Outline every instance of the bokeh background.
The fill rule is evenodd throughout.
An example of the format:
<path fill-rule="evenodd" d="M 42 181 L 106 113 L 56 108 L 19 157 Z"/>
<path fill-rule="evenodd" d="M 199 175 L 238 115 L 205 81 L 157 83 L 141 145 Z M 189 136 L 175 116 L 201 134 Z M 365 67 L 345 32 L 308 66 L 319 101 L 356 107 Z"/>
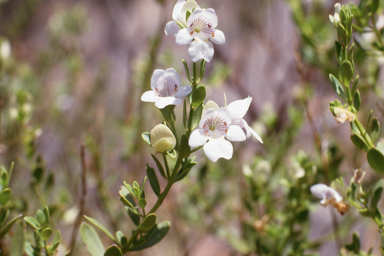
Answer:
<path fill-rule="evenodd" d="M 183 84 L 187 84 L 181 59 L 189 60 L 185 46 L 176 46 L 174 37 L 164 35 L 164 26 L 171 18 L 174 0 L 1 0 L 0 34 L 9 39 L 12 49 L 12 57 L 8 64 L 9 73 L 1 79 L 0 92 L 4 98 L 2 122 L 1 158 L 4 163 L 16 162 L 11 186 L 22 199 L 14 206 L 32 215 L 45 204 L 51 205 L 57 220 L 56 227 L 62 231 L 63 242 L 58 255 L 62 255 L 69 243 L 80 197 L 80 179 L 81 175 L 80 144 L 86 144 L 87 182 L 86 215 L 97 219 L 112 230 L 122 229 L 129 233 L 132 224 L 120 204 L 117 194 L 123 181 L 142 180 L 145 175 L 145 164 L 155 165 L 149 154 L 154 151 L 141 139 L 141 134 L 162 121 L 160 113 L 152 104 L 140 102 L 141 93 L 150 89 L 150 78 L 154 69 L 174 67 L 181 75 Z M 363 154 L 352 146 L 348 124 L 338 125 L 329 110 L 329 101 L 337 98 L 327 78 L 329 72 L 336 69 L 337 65 L 333 50 L 336 33 L 327 15 L 333 14 L 335 1 L 305 0 L 199 0 L 199 6 L 207 8 L 214 8 L 219 18 L 218 28 L 224 32 L 227 42 L 223 45 L 215 45 L 215 54 L 212 61 L 206 65 L 206 75 L 202 83 L 207 87 L 207 98 L 224 105 L 224 92 L 228 102 L 250 96 L 254 99 L 245 119 L 262 135 L 265 142 L 263 146 L 254 139 L 234 145 L 236 153 L 231 164 L 221 159 L 216 165 L 210 164 L 201 152 L 199 164 L 186 179 L 175 185 L 158 213 L 159 220 L 172 220 L 171 231 L 161 243 L 150 249 L 131 255 L 181 255 L 185 256 L 244 255 L 227 233 L 241 234 L 241 220 L 246 217 L 239 206 L 244 185 L 243 164 L 253 165 L 255 159 L 269 159 L 273 170 L 292 165 L 290 157 L 301 149 L 314 159 L 321 159 L 323 149 L 333 148 L 340 161 L 339 173 L 348 181 L 357 166 L 370 170 Z M 314 208 L 311 212 L 309 238 L 314 240 L 327 235 L 332 229 L 331 208 Z M 380 68 L 374 78 L 368 77 L 375 72 L 368 72 L 364 83 L 367 88 L 363 98 L 367 109 L 381 110 L 379 98 L 368 100 L 373 94 L 381 96 Z M 361 222 L 351 229 L 360 230 L 364 249 L 380 244 L 374 226 Z M 330 236 L 318 250 L 321 256 L 338 254 L 336 242 Z M 78 236 L 74 255 L 89 255 Z M 34 166 L 45 166 L 42 180 L 37 187 Z M 23 120 L 15 121 L 14 109 L 21 106 L 25 109 L 26 115 Z M 26 96 L 23 104 L 10 95 L 22 90 Z M 206 184 L 199 186 L 195 184 L 205 174 Z M 219 186 L 221 191 L 213 198 L 209 194 Z M 156 200 L 148 189 L 149 205 Z M 348 212 L 350 220 L 356 220 L 356 215 Z M 273 162 L 267 154 L 274 154 Z M 219 204 L 212 204 L 214 198 Z M 38 155 L 42 162 L 36 161 Z M 109 241 L 101 235 L 108 245 Z"/>

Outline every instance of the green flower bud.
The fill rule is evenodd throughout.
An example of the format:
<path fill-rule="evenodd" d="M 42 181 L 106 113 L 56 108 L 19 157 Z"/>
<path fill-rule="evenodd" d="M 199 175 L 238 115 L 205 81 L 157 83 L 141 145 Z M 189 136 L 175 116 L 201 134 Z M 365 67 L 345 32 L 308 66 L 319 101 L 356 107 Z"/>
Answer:
<path fill-rule="evenodd" d="M 168 151 L 174 148 L 176 144 L 176 139 L 172 132 L 166 125 L 160 124 L 151 129 L 150 136 L 152 147 L 158 152 L 163 152 Z"/>

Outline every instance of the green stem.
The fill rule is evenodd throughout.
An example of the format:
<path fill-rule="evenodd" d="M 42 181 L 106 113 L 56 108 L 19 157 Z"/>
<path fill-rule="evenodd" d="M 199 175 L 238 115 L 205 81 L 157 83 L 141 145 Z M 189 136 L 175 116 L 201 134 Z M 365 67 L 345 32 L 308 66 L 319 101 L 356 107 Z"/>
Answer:
<path fill-rule="evenodd" d="M 370 137 L 369 136 L 362 125 L 357 118 L 356 116 L 356 119 L 354 121 L 361 134 L 370 148 L 373 148 L 374 146 L 371 141 Z"/>
<path fill-rule="evenodd" d="M 348 105 L 352 105 L 353 107 L 352 98 L 351 92 L 348 84 L 347 86 L 345 86 L 347 93 L 347 95 Z"/>
<path fill-rule="evenodd" d="M 193 73 L 192 82 L 192 86 L 193 90 L 196 89 L 197 85 L 197 66 L 196 62 L 193 62 Z"/>
<path fill-rule="evenodd" d="M 163 157 L 164 163 L 166 170 L 168 180 L 170 178 L 170 174 L 168 162 L 166 156 L 166 154 L 164 153 L 162 155 Z"/>

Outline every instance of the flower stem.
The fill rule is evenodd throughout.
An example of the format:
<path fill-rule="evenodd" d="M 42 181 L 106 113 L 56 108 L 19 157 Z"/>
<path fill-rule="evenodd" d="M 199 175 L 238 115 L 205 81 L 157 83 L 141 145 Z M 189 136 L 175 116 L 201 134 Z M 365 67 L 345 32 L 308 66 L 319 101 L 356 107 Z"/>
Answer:
<path fill-rule="evenodd" d="M 166 170 L 168 180 L 170 176 L 170 175 L 168 162 L 166 156 L 164 152 L 162 155 L 163 157 L 164 163 Z"/>
<path fill-rule="evenodd" d="M 197 66 L 196 62 L 193 62 L 193 73 L 192 82 L 192 86 L 193 90 L 195 90 L 197 86 Z"/>
<path fill-rule="evenodd" d="M 368 144 L 369 148 L 373 148 L 375 146 L 372 143 L 370 138 L 366 131 L 360 122 L 357 118 L 356 116 L 356 119 L 354 121 L 361 134 L 366 142 Z"/>

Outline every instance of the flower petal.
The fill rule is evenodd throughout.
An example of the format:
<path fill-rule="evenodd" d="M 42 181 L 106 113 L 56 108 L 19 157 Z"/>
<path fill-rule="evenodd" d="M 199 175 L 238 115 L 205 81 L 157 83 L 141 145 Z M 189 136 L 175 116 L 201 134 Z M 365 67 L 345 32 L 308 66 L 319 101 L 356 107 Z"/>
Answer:
<path fill-rule="evenodd" d="M 183 25 L 187 26 L 186 17 L 186 12 L 188 11 L 192 12 L 193 9 L 198 10 L 196 9 L 200 9 L 200 8 L 196 1 L 192 0 L 187 0 L 189 1 L 186 1 L 184 5 L 183 5 L 178 17 L 177 16 L 178 21 L 180 21 Z"/>
<path fill-rule="evenodd" d="M 161 98 L 157 101 L 155 102 L 155 106 L 159 108 L 159 109 L 163 109 L 165 107 L 169 105 L 179 105 L 184 101 L 180 100 L 182 99 L 176 98 L 172 96 L 173 97 L 167 97 Z"/>
<path fill-rule="evenodd" d="M 240 127 L 236 125 L 230 125 L 227 132 L 226 137 L 229 141 L 242 141 L 246 140 L 246 137 L 241 127 Z"/>
<path fill-rule="evenodd" d="M 183 86 L 178 88 L 178 92 L 175 94 L 174 95 L 175 97 L 180 98 L 184 97 L 188 95 L 192 92 L 192 87 L 190 86 Z"/>
<path fill-rule="evenodd" d="M 171 35 L 176 35 L 180 29 L 180 27 L 175 21 L 171 21 L 167 23 L 165 27 L 165 34 L 168 35 L 173 34 Z"/>
<path fill-rule="evenodd" d="M 215 12 L 212 8 L 208 8 L 210 9 L 197 9 L 192 13 L 188 19 L 187 23 L 187 27 L 189 27 L 193 20 L 196 19 L 201 19 L 208 20 L 211 22 L 212 28 L 215 28 L 218 24 L 218 20 L 217 16 Z"/>
<path fill-rule="evenodd" d="M 208 41 L 204 41 L 199 39 L 200 38 L 195 38 L 195 40 L 190 43 L 188 47 L 188 53 L 190 57 L 193 62 L 197 62 L 202 59 L 205 59 L 209 63 L 212 59 L 214 53 L 214 49 L 212 43 Z"/>
<path fill-rule="evenodd" d="M 210 141 L 205 144 L 203 148 L 204 150 L 205 155 L 207 156 L 210 161 L 215 162 L 220 158 L 230 159 L 232 157 L 233 153 L 233 148 L 232 144 L 228 141 L 223 139 L 211 139 Z"/>
<path fill-rule="evenodd" d="M 158 79 L 164 74 L 165 74 L 165 71 L 161 69 L 156 69 L 153 74 L 151 78 L 151 88 L 152 90 L 156 90 L 156 84 Z"/>
<path fill-rule="evenodd" d="M 224 122 L 226 122 L 228 126 L 229 125 L 232 123 L 231 118 L 227 110 L 223 108 L 219 109 L 209 108 L 211 109 L 208 109 L 205 115 L 202 115 L 199 125 L 200 128 L 202 128 L 207 120 L 208 119 L 212 117 L 210 116 L 219 116 L 224 119 Z"/>
<path fill-rule="evenodd" d="M 208 138 L 204 136 L 202 129 L 195 129 L 191 134 L 189 140 L 189 146 L 193 148 L 195 148 L 203 145 L 207 142 Z"/>
<path fill-rule="evenodd" d="M 181 45 L 185 45 L 190 44 L 193 39 L 193 38 L 189 33 L 189 32 L 187 28 L 183 29 L 180 29 L 176 35 L 176 44 Z"/>
<path fill-rule="evenodd" d="M 159 98 L 155 93 L 154 91 L 146 91 L 146 93 L 145 91 L 141 97 L 141 100 L 145 102 L 155 102 L 159 100 Z"/>
<path fill-rule="evenodd" d="M 165 71 L 164 79 L 166 77 L 167 77 L 171 78 L 174 82 L 175 80 L 176 85 L 179 86 L 181 85 L 181 80 L 180 76 L 174 68 L 170 68 L 166 70 Z"/>
<path fill-rule="evenodd" d="M 176 20 L 181 12 L 182 8 L 186 1 L 187 0 L 178 0 L 173 9 L 173 10 L 172 16 L 173 20 Z"/>
<path fill-rule="evenodd" d="M 246 99 L 240 100 L 235 101 L 231 103 L 227 106 L 227 110 L 228 110 L 231 116 L 231 118 L 243 118 L 250 106 L 252 99 L 252 97 L 247 97 Z"/>
<path fill-rule="evenodd" d="M 215 109 L 219 109 L 219 108 L 218 104 L 211 100 L 209 100 L 204 106 L 202 113 L 203 117 L 206 114 L 207 110 L 211 108 Z"/>
<path fill-rule="evenodd" d="M 247 133 L 247 137 L 248 139 L 251 135 L 251 134 L 261 143 L 263 143 L 262 139 L 259 134 L 254 131 L 247 123 L 244 119 L 241 119 L 241 121 L 242 125 L 239 127 L 243 127 L 246 131 Z"/>
<path fill-rule="evenodd" d="M 210 37 L 210 41 L 212 41 L 212 42 L 220 45 L 225 43 L 225 37 L 224 33 L 220 30 L 215 29 L 213 35 L 215 36 Z"/>

